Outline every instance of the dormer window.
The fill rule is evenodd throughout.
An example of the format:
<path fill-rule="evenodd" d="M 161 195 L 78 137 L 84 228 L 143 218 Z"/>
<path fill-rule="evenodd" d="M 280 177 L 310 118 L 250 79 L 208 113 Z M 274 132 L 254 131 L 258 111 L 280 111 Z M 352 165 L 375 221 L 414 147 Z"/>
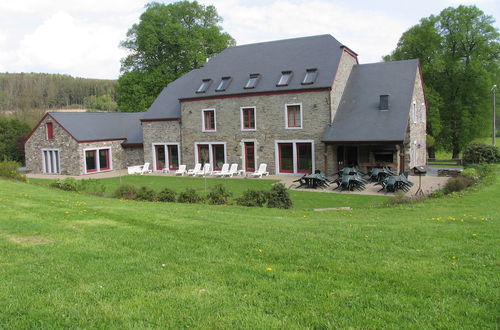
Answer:
<path fill-rule="evenodd" d="M 277 84 L 278 87 L 283 86 L 287 86 L 289 83 L 291 79 L 292 75 L 292 71 L 283 71 L 281 76 Z"/>
<path fill-rule="evenodd" d="M 380 95 L 379 110 L 389 110 L 389 95 Z"/>
<path fill-rule="evenodd" d="M 248 81 L 247 82 L 244 88 L 246 89 L 250 89 L 255 88 L 256 85 L 259 79 L 260 75 L 261 74 L 251 74 Z"/>
<path fill-rule="evenodd" d="M 317 69 L 313 68 L 315 69 L 308 69 L 306 70 L 306 74 L 302 82 L 302 86 L 303 85 L 313 84 L 315 82 L 317 75 Z"/>
<path fill-rule="evenodd" d="M 216 91 L 225 91 L 229 84 L 231 77 L 222 77 L 220 82 L 216 89 Z"/>
<path fill-rule="evenodd" d="M 204 79 L 199 87 L 196 92 L 197 93 L 205 93 L 208 88 L 210 85 L 212 80 L 210 79 Z"/>

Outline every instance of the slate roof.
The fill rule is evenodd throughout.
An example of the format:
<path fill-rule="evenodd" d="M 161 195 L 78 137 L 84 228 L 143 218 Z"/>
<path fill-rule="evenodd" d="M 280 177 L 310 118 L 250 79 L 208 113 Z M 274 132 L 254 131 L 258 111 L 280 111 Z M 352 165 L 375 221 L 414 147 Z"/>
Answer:
<path fill-rule="evenodd" d="M 327 126 L 324 133 L 323 141 L 330 142 L 404 141 L 412 98 L 416 74 L 418 69 L 418 59 L 401 61 L 366 64 L 354 66 L 349 78 L 338 109 L 332 124 Z M 389 95 L 389 110 L 385 111 L 379 110 L 379 101 L 380 95 Z"/>
<path fill-rule="evenodd" d="M 109 140 L 118 139 L 125 139 L 124 143 L 143 143 L 141 120 L 145 113 L 92 113 L 52 112 L 48 113 L 69 132 L 73 137 L 79 141 Z"/>
<path fill-rule="evenodd" d="M 180 106 L 179 99 L 195 98 L 239 94 L 250 94 L 260 92 L 267 92 L 324 88 L 331 87 L 343 50 L 343 45 L 330 35 L 317 35 L 319 36 L 305 37 L 229 47 L 210 60 L 201 68 L 193 70 L 166 86 L 151 106 L 143 119 L 165 119 L 180 118 Z M 316 68 L 318 73 L 314 83 L 309 85 L 302 85 L 306 70 Z M 289 84 L 281 87 L 276 86 L 282 71 L 292 71 L 293 75 Z M 248 89 L 244 88 L 251 74 L 260 74 L 260 78 L 254 89 Z M 231 81 L 225 91 L 215 91 L 222 77 L 231 76 Z M 211 84 L 205 93 L 195 93 L 204 79 L 212 79 Z"/>

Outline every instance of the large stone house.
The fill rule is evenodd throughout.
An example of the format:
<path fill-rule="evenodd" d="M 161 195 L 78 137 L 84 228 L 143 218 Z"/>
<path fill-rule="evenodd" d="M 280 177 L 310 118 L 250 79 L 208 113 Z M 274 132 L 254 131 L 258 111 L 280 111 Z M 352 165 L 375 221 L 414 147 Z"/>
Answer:
<path fill-rule="evenodd" d="M 426 106 L 420 68 L 417 60 L 364 64 L 358 64 L 357 54 L 329 35 L 308 37 L 229 47 L 208 61 L 203 67 L 193 70 L 167 85 L 146 113 L 47 113 L 29 136 L 25 145 L 27 168 L 35 173 L 56 173 L 79 175 L 124 168 L 146 162 L 151 162 L 153 171 L 174 170 L 182 163 L 191 168 L 196 163 L 210 163 L 213 169 L 220 169 L 223 163 L 238 163 L 245 172 L 253 172 L 260 163 L 268 163 L 268 170 L 274 174 L 297 174 L 311 172 L 317 169 L 330 174 L 347 165 L 355 165 L 365 168 L 386 165 L 401 172 L 426 163 Z"/>

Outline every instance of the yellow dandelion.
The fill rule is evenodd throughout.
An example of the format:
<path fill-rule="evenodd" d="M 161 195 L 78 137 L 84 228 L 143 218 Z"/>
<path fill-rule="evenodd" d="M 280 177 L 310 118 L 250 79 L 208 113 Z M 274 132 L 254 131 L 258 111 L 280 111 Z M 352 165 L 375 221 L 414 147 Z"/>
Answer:
<path fill-rule="evenodd" d="M 266 271 L 270 271 L 274 270 L 270 267 L 266 268 Z"/>
<path fill-rule="evenodd" d="M 477 234 L 476 233 L 472 233 L 473 238 L 474 237 L 477 237 Z"/>
<path fill-rule="evenodd" d="M 364 235 L 364 238 L 368 238 L 369 236 L 368 235 Z"/>
<path fill-rule="evenodd" d="M 264 251 L 261 249 L 256 250 L 260 253 L 262 253 Z"/>

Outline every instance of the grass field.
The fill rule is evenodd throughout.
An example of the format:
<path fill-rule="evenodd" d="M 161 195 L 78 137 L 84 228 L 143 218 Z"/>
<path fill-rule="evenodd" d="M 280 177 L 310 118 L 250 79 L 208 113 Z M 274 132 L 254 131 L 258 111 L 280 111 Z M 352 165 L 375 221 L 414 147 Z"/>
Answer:
<path fill-rule="evenodd" d="M 168 204 L 116 200 L 60 191 L 39 186 L 0 180 L 0 328 L 201 328 L 390 328 L 497 328 L 499 317 L 499 206 L 500 182 L 459 198 L 444 198 L 396 208 L 356 208 L 351 211 L 314 212 L 302 209 L 285 210 L 201 205 Z"/>
<path fill-rule="evenodd" d="M 232 200 L 242 195 L 244 191 L 248 189 L 265 190 L 270 190 L 272 185 L 278 181 L 272 180 L 240 179 L 200 178 L 186 177 L 125 175 L 127 176 L 93 180 L 91 182 L 106 186 L 105 196 L 112 196 L 113 193 L 120 184 L 130 184 L 137 187 L 146 186 L 158 191 L 167 187 L 179 193 L 188 187 L 193 188 L 203 195 L 210 191 L 211 187 L 221 184 L 232 193 Z M 294 208 L 299 209 L 327 208 L 332 207 L 368 207 L 382 204 L 388 198 L 381 193 L 380 196 L 360 195 L 348 193 L 338 194 L 332 194 L 320 193 L 312 191 L 295 191 L 291 190 L 290 195 L 294 203 Z M 39 179 L 31 179 L 29 181 L 38 184 L 47 185 L 55 180 Z M 87 186 L 89 192 L 95 190 L 97 186 L 94 183 Z"/>

